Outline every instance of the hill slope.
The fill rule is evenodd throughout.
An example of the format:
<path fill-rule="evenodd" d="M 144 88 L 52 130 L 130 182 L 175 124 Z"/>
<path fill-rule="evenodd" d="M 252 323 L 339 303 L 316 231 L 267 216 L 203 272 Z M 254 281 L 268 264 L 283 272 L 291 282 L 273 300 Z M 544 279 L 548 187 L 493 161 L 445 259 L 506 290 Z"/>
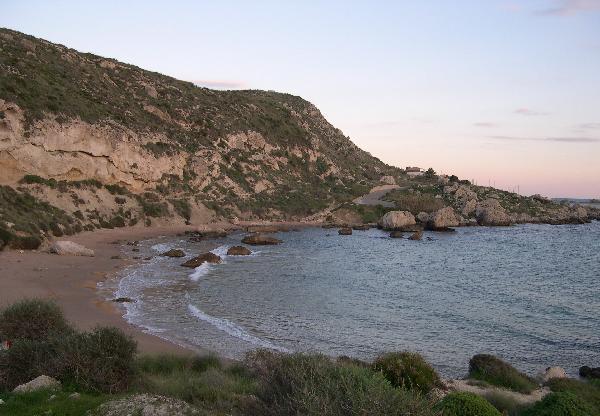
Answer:
<path fill-rule="evenodd" d="M 29 191 L 51 202 L 61 195 L 52 191 L 59 184 L 86 208 L 92 196 L 80 194 L 86 186 L 71 189 L 70 182 L 93 180 L 99 185 L 119 185 L 123 194 L 142 195 L 142 199 L 165 204 L 163 210 L 167 216 L 181 210 L 206 212 L 205 206 L 224 217 L 285 219 L 303 217 L 361 194 L 383 175 L 399 172 L 357 147 L 337 129 L 327 122 L 315 106 L 299 97 L 267 91 L 214 91 L 112 60 L 74 50 L 7 29 L 0 30 L 0 184 L 13 186 L 27 175 L 34 175 L 24 182 L 37 182 Z M 97 194 L 101 200 L 91 204 L 91 211 L 105 209 L 111 192 Z M 78 207 L 63 203 L 58 205 L 72 213 Z M 129 216 L 147 217 L 130 212 Z M 97 214 L 108 218 L 109 212 Z M 48 180 L 57 182 L 50 187 Z M 174 204 L 168 200 L 182 201 Z"/>

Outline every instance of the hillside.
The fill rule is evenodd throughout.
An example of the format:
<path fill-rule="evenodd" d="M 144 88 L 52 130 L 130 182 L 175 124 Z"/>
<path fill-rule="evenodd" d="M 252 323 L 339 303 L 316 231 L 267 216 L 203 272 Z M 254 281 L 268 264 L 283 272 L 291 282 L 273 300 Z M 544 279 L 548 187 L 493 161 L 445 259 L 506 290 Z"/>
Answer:
<path fill-rule="evenodd" d="M 577 223 L 600 217 L 600 210 L 562 205 L 540 198 L 522 196 L 490 188 L 476 187 L 455 177 L 410 177 L 401 169 L 387 165 L 361 149 L 328 122 L 314 105 L 297 96 L 269 91 L 215 91 L 110 59 L 78 51 L 8 29 L 0 29 L 0 248 L 6 243 L 15 248 L 36 248 L 46 238 L 88 230 L 139 225 L 201 224 L 217 220 L 326 220 L 339 223 L 375 222 L 386 210 L 395 209 L 427 214 L 449 205 L 457 212 L 456 225 L 502 225 L 519 222 Z M 387 195 L 386 207 L 355 205 L 351 201 L 383 182 L 398 184 L 401 188 Z M 477 217 L 479 211 L 491 211 L 501 219 L 484 222 Z M 426 214 L 422 214 L 420 222 L 427 223 Z"/>
<path fill-rule="evenodd" d="M 383 175 L 400 172 L 355 146 L 342 132 L 328 123 L 315 106 L 299 97 L 280 93 L 253 90 L 241 91 L 214 91 L 112 60 L 74 50 L 7 29 L 0 29 L 0 185 L 18 186 L 29 194 L 63 210 L 81 227 L 108 225 L 118 215 L 128 222 L 178 218 L 189 222 L 210 217 L 250 219 L 262 218 L 279 219 L 301 218 L 362 194 Z"/>

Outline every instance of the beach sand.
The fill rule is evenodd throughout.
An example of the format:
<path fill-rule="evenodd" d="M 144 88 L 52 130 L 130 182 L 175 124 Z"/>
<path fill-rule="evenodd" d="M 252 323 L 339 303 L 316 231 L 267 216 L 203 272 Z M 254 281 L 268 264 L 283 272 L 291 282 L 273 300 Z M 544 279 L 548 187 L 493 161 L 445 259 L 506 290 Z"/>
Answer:
<path fill-rule="evenodd" d="M 145 333 L 140 329 L 129 324 L 122 318 L 123 311 L 120 305 L 102 298 L 97 291 L 97 283 L 105 280 L 124 267 L 131 264 L 135 260 L 123 259 L 111 259 L 111 257 L 120 255 L 121 244 L 113 244 L 117 240 L 129 241 L 146 239 L 163 235 L 172 235 L 197 228 L 177 226 L 165 228 L 126 228 L 88 232 L 58 239 L 74 241 L 95 251 L 95 257 L 61 256 L 40 251 L 0 251 L 0 309 L 22 299 L 35 297 L 53 299 L 63 308 L 66 318 L 76 327 L 82 330 L 87 330 L 99 325 L 118 327 L 137 341 L 139 353 L 161 353 L 186 354 L 209 352 L 199 349 L 191 350 L 176 345 L 150 334 Z"/>

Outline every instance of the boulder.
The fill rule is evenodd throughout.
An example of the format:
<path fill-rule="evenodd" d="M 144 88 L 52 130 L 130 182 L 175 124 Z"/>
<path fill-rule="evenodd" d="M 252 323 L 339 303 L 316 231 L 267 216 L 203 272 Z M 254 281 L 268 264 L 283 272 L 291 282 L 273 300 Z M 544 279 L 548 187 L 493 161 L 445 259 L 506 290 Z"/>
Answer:
<path fill-rule="evenodd" d="M 586 366 L 581 366 L 579 370 L 579 375 L 584 378 L 595 379 L 600 379 L 600 367 L 597 367 L 593 368 Z"/>
<path fill-rule="evenodd" d="M 438 210 L 431 214 L 428 222 L 427 223 L 427 228 L 434 230 L 446 230 L 451 227 L 459 226 L 459 220 L 456 215 L 452 207 L 445 207 Z"/>
<path fill-rule="evenodd" d="M 389 236 L 391 237 L 389 238 L 401 238 L 403 237 L 403 233 L 400 231 L 392 231 Z"/>
<path fill-rule="evenodd" d="M 541 382 L 544 383 L 548 382 L 550 379 L 561 378 L 567 378 L 567 375 L 565 371 L 562 367 L 555 366 L 553 367 L 548 367 L 545 371 L 541 376 Z"/>
<path fill-rule="evenodd" d="M 252 254 L 251 250 L 243 246 L 233 246 L 228 249 L 227 254 L 228 255 L 238 256 L 239 255 L 248 255 Z"/>
<path fill-rule="evenodd" d="M 416 224 L 415 218 L 413 214 L 408 211 L 389 211 L 380 219 L 379 224 L 384 230 L 401 230 L 408 226 L 411 226 Z"/>
<path fill-rule="evenodd" d="M 113 301 L 111 302 L 120 303 L 133 303 L 136 301 L 128 297 L 119 297 L 111 300 Z"/>
<path fill-rule="evenodd" d="M 424 212 L 419 212 L 416 217 L 416 220 L 421 223 L 425 224 L 429 222 L 430 216 L 428 213 Z"/>
<path fill-rule="evenodd" d="M 421 240 L 423 236 L 423 231 L 419 230 L 417 231 L 415 231 L 409 238 L 409 240 Z"/>
<path fill-rule="evenodd" d="M 507 226 L 511 224 L 511 219 L 504 208 L 502 207 L 497 199 L 489 198 L 478 204 L 476 211 L 476 217 L 479 224 L 486 226 Z"/>
<path fill-rule="evenodd" d="M 205 262 L 215 264 L 221 263 L 222 260 L 221 257 L 211 252 L 207 252 L 191 259 L 180 265 L 184 267 L 194 268 L 198 267 Z"/>
<path fill-rule="evenodd" d="M 252 245 L 276 245 L 282 243 L 282 240 L 273 237 L 260 234 L 254 234 L 246 236 L 242 239 L 242 243 Z"/>
<path fill-rule="evenodd" d="M 57 380 L 51 377 L 44 375 L 42 375 L 26 383 L 18 386 L 12 391 L 15 393 L 27 393 L 35 391 L 42 389 L 58 389 L 61 387 L 61 383 Z"/>
<path fill-rule="evenodd" d="M 171 249 L 161 254 L 161 256 L 172 257 L 178 258 L 186 256 L 182 249 Z"/>
<path fill-rule="evenodd" d="M 477 207 L 477 200 L 475 199 L 471 199 L 464 202 L 461 209 L 461 214 L 466 217 L 470 216 L 476 211 Z"/>
<path fill-rule="evenodd" d="M 396 185 L 396 181 L 394 177 L 392 176 L 382 176 L 380 180 L 380 181 L 382 184 L 391 185 Z"/>
<path fill-rule="evenodd" d="M 88 256 L 92 257 L 95 255 L 94 251 L 74 242 L 70 241 L 54 241 L 51 245 L 48 252 L 60 255 Z"/>
<path fill-rule="evenodd" d="M 339 229 L 338 232 L 339 235 L 352 235 L 352 228 L 346 227 Z"/>

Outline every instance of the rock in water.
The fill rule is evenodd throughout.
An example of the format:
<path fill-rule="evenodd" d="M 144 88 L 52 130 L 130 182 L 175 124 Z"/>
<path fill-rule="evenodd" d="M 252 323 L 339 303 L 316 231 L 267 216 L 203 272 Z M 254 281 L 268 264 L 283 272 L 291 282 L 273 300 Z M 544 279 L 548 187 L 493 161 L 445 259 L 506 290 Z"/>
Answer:
<path fill-rule="evenodd" d="M 366 224 L 362 225 L 357 225 L 352 227 L 353 230 L 362 231 L 366 231 L 370 229 L 371 228 L 370 225 Z"/>
<path fill-rule="evenodd" d="M 380 219 L 379 224 L 384 230 L 400 230 L 408 226 L 415 225 L 416 223 L 415 218 L 411 212 L 407 211 L 389 211 Z"/>
<path fill-rule="evenodd" d="M 451 227 L 455 227 L 459 226 L 459 220 L 456 215 L 452 207 L 444 207 L 434 212 L 430 217 L 427 223 L 428 228 L 432 230 L 446 230 Z"/>
<path fill-rule="evenodd" d="M 498 200 L 491 198 L 489 198 L 477 205 L 476 212 L 476 217 L 479 224 L 486 226 L 507 226 L 511 224 L 511 220 L 505 209 L 500 204 Z"/>
<path fill-rule="evenodd" d="M 60 255 L 88 256 L 93 257 L 95 254 L 93 250 L 87 248 L 82 245 L 75 243 L 71 241 L 54 241 L 51 245 L 48 252 Z"/>
<path fill-rule="evenodd" d="M 36 391 L 42 389 L 58 389 L 61 387 L 61 383 L 57 380 L 51 377 L 42 375 L 26 383 L 18 386 L 12 391 L 15 393 L 26 393 Z"/>
<path fill-rule="evenodd" d="M 177 258 L 186 256 L 182 249 L 171 249 L 161 254 L 161 256 L 171 257 L 175 257 Z"/>
<path fill-rule="evenodd" d="M 403 237 L 403 233 L 400 231 L 393 231 L 390 233 L 390 237 L 393 238 L 401 238 Z"/>
<path fill-rule="evenodd" d="M 586 366 L 582 366 L 579 370 L 579 375 L 584 378 L 595 379 L 600 379 L 600 367 L 593 368 Z"/>
<path fill-rule="evenodd" d="M 350 228 L 345 227 L 338 230 L 338 234 L 341 235 L 352 235 L 352 229 Z"/>
<path fill-rule="evenodd" d="M 276 245 L 282 243 L 282 240 L 269 236 L 258 234 L 254 234 L 246 236 L 242 239 L 242 243 L 252 245 Z"/>
<path fill-rule="evenodd" d="M 428 213 L 424 212 L 419 212 L 416 217 L 417 221 L 418 221 L 421 223 L 425 224 L 429 222 L 430 216 Z"/>
<path fill-rule="evenodd" d="M 241 255 L 249 255 L 253 253 L 247 248 L 243 246 L 233 246 L 228 249 L 227 254 L 228 255 L 232 255 L 236 256 Z"/>
<path fill-rule="evenodd" d="M 423 236 L 423 231 L 419 230 L 417 231 L 415 231 L 409 238 L 409 240 L 421 240 Z"/>
<path fill-rule="evenodd" d="M 187 261 L 180 265 L 186 267 L 195 268 L 206 262 L 210 263 L 215 264 L 221 263 L 222 260 L 220 256 L 210 252 L 200 255 Z"/>

